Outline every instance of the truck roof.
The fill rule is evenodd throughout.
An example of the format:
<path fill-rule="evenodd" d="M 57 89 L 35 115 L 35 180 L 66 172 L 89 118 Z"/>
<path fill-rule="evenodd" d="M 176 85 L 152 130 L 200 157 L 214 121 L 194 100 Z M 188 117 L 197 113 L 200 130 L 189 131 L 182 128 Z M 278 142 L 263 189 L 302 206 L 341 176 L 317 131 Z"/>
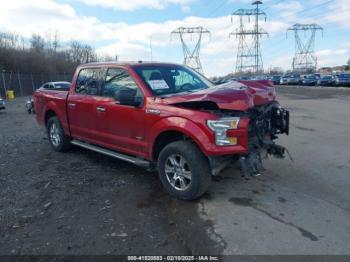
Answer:
<path fill-rule="evenodd" d="M 161 62 L 149 61 L 145 61 L 139 60 L 141 61 L 119 61 L 101 62 L 97 62 L 87 63 L 79 65 L 79 67 L 99 66 L 106 66 L 121 65 L 125 66 L 125 65 L 129 66 L 142 65 L 165 65 L 180 65 L 175 63 Z"/>

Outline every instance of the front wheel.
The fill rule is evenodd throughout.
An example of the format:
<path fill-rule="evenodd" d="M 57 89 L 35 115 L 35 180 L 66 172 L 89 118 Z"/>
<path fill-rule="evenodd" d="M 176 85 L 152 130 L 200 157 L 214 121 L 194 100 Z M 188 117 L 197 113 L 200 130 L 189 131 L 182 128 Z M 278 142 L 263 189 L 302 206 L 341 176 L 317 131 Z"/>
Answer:
<path fill-rule="evenodd" d="M 158 170 L 161 182 L 166 191 L 171 195 L 179 199 L 186 200 L 192 200 L 197 198 L 207 191 L 211 181 L 211 174 L 209 164 L 207 159 L 199 149 L 193 143 L 186 141 L 177 141 L 166 146 L 160 153 L 158 161 Z"/>
<path fill-rule="evenodd" d="M 63 152 L 68 150 L 71 146 L 69 139 L 69 137 L 65 135 L 63 128 L 59 120 L 56 116 L 49 118 L 48 122 L 47 123 L 47 128 L 48 138 L 53 149 L 58 152 Z"/>

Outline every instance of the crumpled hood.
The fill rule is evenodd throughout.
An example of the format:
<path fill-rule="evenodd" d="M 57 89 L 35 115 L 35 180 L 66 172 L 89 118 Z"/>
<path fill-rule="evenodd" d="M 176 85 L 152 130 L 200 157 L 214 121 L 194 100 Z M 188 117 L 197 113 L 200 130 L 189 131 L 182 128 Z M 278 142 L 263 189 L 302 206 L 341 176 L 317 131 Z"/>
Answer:
<path fill-rule="evenodd" d="M 209 88 L 188 94 L 175 96 L 163 99 L 163 103 L 168 104 L 174 104 L 190 102 L 199 102 L 208 101 L 216 103 L 220 109 L 234 110 L 241 111 L 245 111 L 252 107 L 265 104 L 275 100 L 276 96 L 275 89 L 270 81 L 264 80 L 257 81 L 246 81 L 236 82 L 234 81 Z"/>

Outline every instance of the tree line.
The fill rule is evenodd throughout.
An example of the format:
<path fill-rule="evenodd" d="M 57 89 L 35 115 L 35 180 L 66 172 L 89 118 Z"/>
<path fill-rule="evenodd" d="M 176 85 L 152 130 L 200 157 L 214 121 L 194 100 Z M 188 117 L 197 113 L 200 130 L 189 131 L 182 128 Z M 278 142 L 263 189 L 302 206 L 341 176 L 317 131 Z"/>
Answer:
<path fill-rule="evenodd" d="M 97 55 L 95 49 L 89 45 L 76 41 L 62 44 L 56 32 L 53 36 L 45 37 L 45 38 L 37 34 L 33 34 L 29 39 L 27 39 L 15 33 L 9 32 L 0 32 L 0 70 L 8 72 L 16 72 L 38 74 L 72 74 L 78 64 L 100 61 L 110 61 L 114 59 L 108 56 L 101 57 Z"/>

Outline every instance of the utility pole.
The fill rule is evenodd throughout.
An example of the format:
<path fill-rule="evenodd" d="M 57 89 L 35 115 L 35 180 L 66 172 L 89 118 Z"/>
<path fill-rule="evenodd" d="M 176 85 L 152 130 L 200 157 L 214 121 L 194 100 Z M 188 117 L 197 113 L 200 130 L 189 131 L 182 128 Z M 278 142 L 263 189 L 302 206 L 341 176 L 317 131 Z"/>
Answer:
<path fill-rule="evenodd" d="M 6 100 L 7 95 L 7 91 L 5 77 L 4 75 L 6 71 L 4 70 L 2 70 L 2 80 L 3 82 L 4 96 Z"/>
<path fill-rule="evenodd" d="M 317 67 L 317 58 L 315 55 L 314 46 L 315 48 L 315 37 L 317 31 L 323 31 L 322 27 L 316 24 L 294 24 L 293 26 L 287 29 L 287 34 L 289 30 L 290 31 L 294 31 L 295 41 L 295 53 L 292 64 L 293 71 L 301 73 L 310 73 L 315 71 Z M 300 36 L 300 32 L 304 32 L 304 39 Z"/>
<path fill-rule="evenodd" d="M 171 32 L 171 37 L 174 35 L 178 35 L 181 41 L 183 52 L 184 59 L 183 63 L 188 66 L 194 69 L 198 72 L 203 74 L 203 69 L 200 60 L 199 56 L 201 45 L 201 43 L 203 35 L 210 35 L 210 31 L 200 26 L 198 27 L 180 27 L 175 30 Z M 194 35 L 196 36 L 195 39 L 194 47 L 191 48 L 189 44 L 186 40 L 184 36 L 189 35 L 192 41 Z"/>
<path fill-rule="evenodd" d="M 251 4 L 256 7 L 252 9 L 239 9 L 232 14 L 231 22 L 233 21 L 233 17 L 239 17 L 239 28 L 230 34 L 230 36 L 236 36 L 239 40 L 236 63 L 236 73 L 253 73 L 257 74 L 263 71 L 263 65 L 260 42 L 260 38 L 264 35 L 269 35 L 264 29 L 259 26 L 260 17 L 262 17 L 266 20 L 266 13 L 260 10 L 260 5 L 263 4 L 262 1 L 256 1 Z M 244 21 L 247 16 L 249 23 L 250 21 L 250 16 L 255 18 L 253 30 L 246 29 L 245 21 Z M 254 43 L 249 43 L 246 38 L 248 37 L 252 37 Z"/>
<path fill-rule="evenodd" d="M 152 35 L 150 38 L 150 59 L 152 63 L 153 61 L 153 54 L 152 39 Z"/>

